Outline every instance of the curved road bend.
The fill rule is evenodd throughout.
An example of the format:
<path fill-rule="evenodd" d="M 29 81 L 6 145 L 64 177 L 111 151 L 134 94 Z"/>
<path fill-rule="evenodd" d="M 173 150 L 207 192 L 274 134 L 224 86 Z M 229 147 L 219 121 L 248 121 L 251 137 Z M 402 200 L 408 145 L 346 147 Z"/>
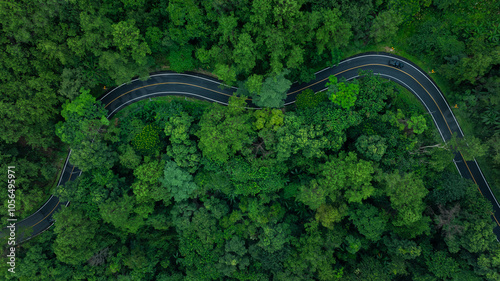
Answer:
<path fill-rule="evenodd" d="M 435 84 L 423 70 L 406 59 L 385 53 L 365 53 L 348 58 L 342 61 L 336 66 L 324 69 L 316 73 L 316 78 L 313 82 L 301 84 L 293 84 L 285 101 L 286 105 L 293 103 L 297 95 L 304 89 L 309 88 L 316 92 L 327 89 L 325 85 L 330 75 L 334 75 L 350 80 L 358 77 L 358 69 L 371 70 L 376 74 L 393 81 L 405 87 L 418 97 L 432 117 L 435 124 L 443 140 L 448 141 L 453 133 L 457 133 L 459 137 L 463 137 L 463 133 L 443 95 Z M 193 73 L 177 73 L 163 72 L 151 74 L 147 81 L 133 80 L 129 84 L 124 84 L 113 89 L 106 94 L 101 99 L 109 113 L 107 118 L 110 118 L 125 106 L 140 100 L 158 96 L 173 95 L 186 96 L 227 105 L 230 96 L 237 90 L 233 87 L 220 88 L 220 81 L 204 75 Z M 496 225 L 494 232 L 500 240 L 500 207 L 480 169 L 476 161 L 465 161 L 459 151 L 454 158 L 454 163 L 461 175 L 466 178 L 471 179 L 476 183 L 481 194 L 489 200 L 493 206 L 493 212 L 491 216 Z M 52 214 L 59 209 L 62 204 L 68 204 L 68 202 L 59 202 L 58 197 L 52 196 L 37 212 L 17 224 L 18 226 L 33 227 L 33 233 L 26 238 L 21 238 L 22 242 L 41 233 L 53 224 Z M 74 179 L 81 174 L 80 170 L 68 163 L 69 155 L 58 185 Z M 400 69 L 392 67 L 387 64 L 389 60 L 394 58 L 404 61 L 406 66 Z M 5 229 L 1 232 L 6 233 Z"/>

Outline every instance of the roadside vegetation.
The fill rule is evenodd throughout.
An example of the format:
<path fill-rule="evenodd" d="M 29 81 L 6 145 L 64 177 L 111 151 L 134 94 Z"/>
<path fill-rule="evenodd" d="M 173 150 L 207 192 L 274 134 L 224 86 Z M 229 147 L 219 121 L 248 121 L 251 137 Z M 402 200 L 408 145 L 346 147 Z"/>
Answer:
<path fill-rule="evenodd" d="M 76 275 L 86 279 L 94 277 L 141 280 L 363 280 L 375 276 L 381 280 L 432 280 L 466 278 L 466 280 L 498 279 L 500 247 L 492 231 L 491 206 L 479 193 L 476 186 L 453 171 L 453 146 L 441 143 L 421 106 L 409 102 L 395 85 L 368 72 L 361 72 L 362 78 L 352 82 L 340 81 L 331 76 L 327 91 L 311 95 L 307 90 L 300 94 L 295 104 L 283 109 L 270 107 L 260 110 L 246 109 L 246 97 L 231 96 L 228 106 L 204 102 L 194 102 L 181 98 L 163 98 L 138 102 L 108 121 L 103 105 L 84 90 L 73 102 L 63 105 L 62 115 L 66 119 L 56 125 L 57 136 L 73 148 L 70 161 L 84 171 L 79 178 L 57 189 L 56 194 L 63 200 L 71 200 L 71 205 L 54 215 L 56 224 L 40 237 L 24 244 L 20 262 L 22 269 L 16 275 L 21 280 L 68 280 Z M 473 154 L 476 150 L 457 140 L 454 145 Z"/>

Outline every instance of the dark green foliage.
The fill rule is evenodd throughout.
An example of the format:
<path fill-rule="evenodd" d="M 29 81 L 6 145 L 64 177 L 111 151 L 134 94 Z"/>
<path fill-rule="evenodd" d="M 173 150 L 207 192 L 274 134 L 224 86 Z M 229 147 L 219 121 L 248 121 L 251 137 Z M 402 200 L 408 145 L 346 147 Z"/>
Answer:
<path fill-rule="evenodd" d="M 183 72 L 194 69 L 195 67 L 195 62 L 196 62 L 193 57 L 193 53 L 194 49 L 191 45 L 187 45 L 179 48 L 179 50 L 172 50 L 168 57 L 171 69 L 178 72 Z"/>
<path fill-rule="evenodd" d="M 329 78 L 329 82 L 325 84 L 328 87 L 327 94 L 330 100 L 334 103 L 338 105 L 347 110 L 354 106 L 357 99 L 357 95 L 359 94 L 359 85 L 357 81 L 352 82 L 348 82 L 344 81 L 338 82 L 336 77 L 332 75 Z"/>
<path fill-rule="evenodd" d="M 385 139 L 377 135 L 367 136 L 363 135 L 357 139 L 355 144 L 357 149 L 362 155 L 371 160 L 380 161 L 386 150 L 387 146 L 385 143 Z"/>
<path fill-rule="evenodd" d="M 363 77 L 359 80 L 360 86 L 360 90 L 358 94 L 356 100 L 355 105 L 360 114 L 364 115 L 368 118 L 372 117 L 376 114 L 380 112 L 385 108 L 386 104 L 385 99 L 387 98 L 387 94 L 394 91 L 392 85 L 388 83 L 383 83 L 383 80 L 378 76 L 373 75 L 372 71 L 364 71 L 360 70 L 359 75 Z"/>
<path fill-rule="evenodd" d="M 375 242 L 381 239 L 382 234 L 387 229 L 386 225 L 388 221 L 388 217 L 384 212 L 380 210 L 375 207 L 368 204 L 364 204 L 350 214 L 350 219 L 357 228 L 359 232 L 365 236 L 366 238 Z"/>
<path fill-rule="evenodd" d="M 298 94 L 297 98 L 295 103 L 298 109 L 299 108 L 311 108 L 315 107 L 320 103 L 325 100 L 325 96 L 323 92 L 318 93 L 314 93 L 311 89 L 307 89 Z"/>
<path fill-rule="evenodd" d="M 98 223 L 89 220 L 81 210 L 70 208 L 65 208 L 54 216 L 56 220 L 60 221 L 53 231 L 58 234 L 54 244 L 54 252 L 57 256 L 58 260 L 73 265 L 77 265 L 88 260 L 101 246 L 102 242 L 97 237 Z"/>
<path fill-rule="evenodd" d="M 360 82 L 359 99 L 347 110 L 330 102 L 322 102 L 290 112 L 272 108 L 253 112 L 244 108 L 245 98 L 232 97 L 228 108 L 214 105 L 198 110 L 174 104 L 144 101 L 137 111 L 103 127 L 92 143 L 86 139 L 74 148 L 75 160 L 86 171 L 78 180 L 60 188 L 57 194 L 63 199 L 70 199 L 72 204 L 57 216 L 53 251 L 30 253 L 22 257 L 27 263 L 33 254 L 56 257 L 56 267 L 64 271 L 67 265 L 79 265 L 78 276 L 128 275 L 143 280 L 177 280 L 183 276 L 192 280 L 329 280 L 396 280 L 408 278 L 453 278 L 460 276 L 473 280 L 484 277 L 495 278 L 498 266 L 495 262 L 495 245 L 489 206 L 478 195 L 474 186 L 455 175 L 447 173 L 440 174 L 435 166 L 423 167 L 418 163 L 434 156 L 415 152 L 418 142 L 430 142 L 427 134 L 417 134 L 415 126 L 404 116 L 419 116 L 417 112 L 387 108 L 381 103 L 371 108 L 363 106 L 371 101 L 368 93 L 381 93 L 383 87 L 375 76 L 367 76 Z M 154 134 L 158 148 L 165 144 L 167 148 L 142 157 L 133 144 L 146 126 L 157 127 L 161 125 L 165 129 Z M 388 161 L 396 161 L 399 171 Z M 356 141 L 344 144 L 345 140 L 352 138 Z M 460 146 L 455 140 L 449 145 Z M 113 147 L 121 154 L 117 158 Z M 88 157 L 93 153 L 101 157 Z"/>

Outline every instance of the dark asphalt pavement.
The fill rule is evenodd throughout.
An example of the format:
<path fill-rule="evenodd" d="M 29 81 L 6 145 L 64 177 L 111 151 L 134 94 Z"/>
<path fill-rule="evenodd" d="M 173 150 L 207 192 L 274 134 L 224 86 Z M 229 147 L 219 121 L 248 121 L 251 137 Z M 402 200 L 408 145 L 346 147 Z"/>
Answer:
<path fill-rule="evenodd" d="M 293 84 L 286 99 L 285 104 L 290 104 L 294 102 L 297 94 L 307 87 L 317 92 L 325 89 L 330 75 L 344 77 L 348 80 L 357 78 L 359 69 L 371 70 L 385 78 L 396 82 L 409 90 L 418 97 L 432 117 L 434 122 L 444 141 L 450 140 L 452 133 L 457 133 L 460 138 L 464 136 L 446 100 L 432 79 L 421 69 L 406 59 L 385 53 L 365 53 L 343 60 L 336 66 L 322 70 L 316 73 L 316 78 L 313 82 L 302 84 Z M 175 95 L 191 97 L 227 105 L 230 96 L 237 90 L 233 87 L 221 87 L 221 83 L 216 79 L 196 73 L 180 73 L 164 72 L 160 73 L 153 73 L 147 81 L 136 79 L 113 89 L 105 95 L 101 99 L 109 113 L 108 118 L 110 118 L 125 106 L 140 100 L 158 96 Z M 454 162 L 460 174 L 464 177 L 472 180 L 477 184 L 482 195 L 488 199 L 493 206 L 492 218 L 496 225 L 494 232 L 500 240 L 500 206 L 490 189 L 476 161 L 465 161 L 459 152 L 457 153 Z M 52 196 L 37 212 L 17 224 L 19 228 L 34 228 L 30 235 L 19 235 L 18 239 L 23 241 L 39 234 L 48 228 L 53 224 L 52 214 L 58 210 L 62 204 L 66 204 L 69 202 L 59 202 L 58 197 Z M 82 172 L 66 161 L 59 185 L 75 179 Z M 388 61 L 395 58 L 404 62 L 405 66 L 401 69 L 396 68 L 388 65 Z M 7 233 L 4 228 L 1 237 Z"/>

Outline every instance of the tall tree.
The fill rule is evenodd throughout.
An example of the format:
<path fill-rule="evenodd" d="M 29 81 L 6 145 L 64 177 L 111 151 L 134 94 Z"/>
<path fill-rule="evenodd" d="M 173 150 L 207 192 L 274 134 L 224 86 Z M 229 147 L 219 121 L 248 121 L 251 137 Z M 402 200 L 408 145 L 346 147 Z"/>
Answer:
<path fill-rule="evenodd" d="M 177 202 L 188 199 L 193 192 L 199 187 L 193 182 L 193 177 L 188 173 L 180 168 L 175 162 L 171 161 L 167 161 L 165 165 L 164 172 L 164 176 L 158 180 L 167 191 L 171 193 L 175 201 Z"/>
<path fill-rule="evenodd" d="M 59 122 L 56 127 L 56 134 L 60 137 L 62 141 L 72 145 L 80 144 L 83 141 L 92 141 L 99 133 L 100 128 L 109 124 L 109 122 L 106 117 L 106 111 L 103 105 L 90 95 L 90 90 L 80 89 L 81 94 L 74 101 L 66 103 L 63 107 L 61 114 L 64 118 L 66 122 Z"/>
<path fill-rule="evenodd" d="M 89 220 L 82 211 L 71 207 L 64 208 L 53 216 L 57 222 L 54 231 L 57 235 L 57 237 L 54 243 L 54 252 L 60 261 L 73 265 L 78 265 L 90 259 L 96 252 L 102 248 L 105 241 L 98 239 L 99 235 L 97 233 L 98 227 L 99 227 L 97 222 Z"/>
<path fill-rule="evenodd" d="M 424 187 L 423 182 L 419 177 L 412 173 L 407 173 L 401 174 L 396 170 L 395 172 L 385 175 L 386 189 L 386 194 L 389 196 L 392 208 L 397 212 L 396 216 L 392 223 L 396 226 L 404 226 L 418 221 L 422 219 L 422 213 L 425 208 L 425 206 L 422 200 L 427 194 L 428 190 Z M 418 235 L 420 233 L 414 233 Z"/>

